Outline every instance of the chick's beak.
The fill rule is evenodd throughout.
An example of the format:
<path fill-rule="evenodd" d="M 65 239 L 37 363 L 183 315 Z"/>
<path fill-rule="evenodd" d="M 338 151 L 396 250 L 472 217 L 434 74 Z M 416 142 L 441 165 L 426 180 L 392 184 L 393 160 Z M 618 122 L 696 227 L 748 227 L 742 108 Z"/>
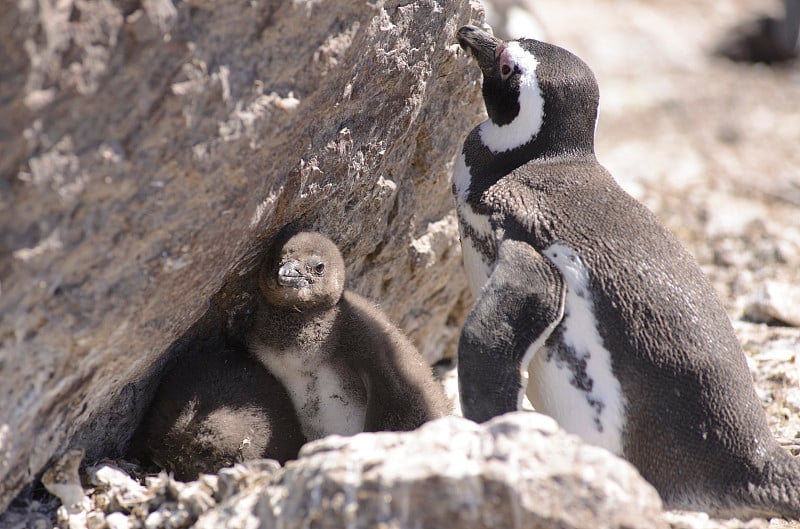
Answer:
<path fill-rule="evenodd" d="M 301 263 L 295 260 L 288 260 L 279 268 L 278 275 L 278 283 L 283 286 L 287 286 L 295 288 L 302 288 L 309 285 L 309 280 L 301 271 Z"/>

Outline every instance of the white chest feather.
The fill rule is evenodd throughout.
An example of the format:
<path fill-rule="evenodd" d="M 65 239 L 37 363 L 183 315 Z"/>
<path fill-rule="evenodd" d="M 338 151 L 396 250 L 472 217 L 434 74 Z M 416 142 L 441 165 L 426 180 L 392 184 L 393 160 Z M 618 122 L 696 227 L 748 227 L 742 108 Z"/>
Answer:
<path fill-rule="evenodd" d="M 461 237 L 462 254 L 469 287 L 473 297 L 477 299 L 483 286 L 487 282 L 492 270 L 493 263 L 488 262 L 486 258 L 479 249 L 475 240 L 465 233 L 464 226 L 460 225 Z M 491 235 L 491 232 L 488 220 L 474 215 L 467 214 L 468 221 L 473 228 L 478 227 L 487 238 Z"/>
<path fill-rule="evenodd" d="M 456 159 L 452 180 L 455 190 L 455 198 L 461 239 L 462 255 L 470 289 L 476 299 L 481 289 L 488 279 L 494 264 L 485 255 L 485 249 L 481 250 L 481 245 L 487 243 L 493 236 L 488 218 L 475 213 L 470 205 L 466 202 L 471 176 L 463 154 Z"/>
<path fill-rule="evenodd" d="M 567 246 L 554 243 L 542 253 L 557 267 L 566 284 L 566 295 L 560 342 L 541 348 L 541 343 L 534 344 L 538 351 L 528 351 L 533 358 L 528 367 L 529 381 L 526 394 L 536 409 L 554 417 L 565 430 L 578 435 L 588 442 L 605 448 L 618 455 L 623 455 L 622 431 L 625 423 L 625 401 L 619 382 L 613 374 L 610 353 L 605 347 L 597 329 L 597 322 L 593 312 L 588 273 L 579 256 Z"/>
<path fill-rule="evenodd" d="M 354 374 L 346 379 L 342 374 L 342 367 L 332 364 L 328 359 L 320 358 L 316 351 L 307 353 L 286 351 L 278 353 L 265 348 L 254 351 L 257 357 L 273 375 L 279 379 L 289 394 L 297 413 L 304 434 L 309 441 L 333 434 L 352 435 L 363 431 L 366 413 L 366 401 L 364 389 L 353 385 Z"/>

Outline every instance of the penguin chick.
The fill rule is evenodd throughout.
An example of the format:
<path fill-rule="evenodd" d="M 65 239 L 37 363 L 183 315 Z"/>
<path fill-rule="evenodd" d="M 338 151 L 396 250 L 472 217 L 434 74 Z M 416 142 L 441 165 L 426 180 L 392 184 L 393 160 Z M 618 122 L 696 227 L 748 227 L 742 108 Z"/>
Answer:
<path fill-rule="evenodd" d="M 742 350 L 716 293 L 689 252 L 661 225 L 653 214 L 622 190 L 593 154 L 599 92 L 593 73 L 583 61 L 562 48 L 530 39 L 504 42 L 473 26 L 459 28 L 457 41 L 474 56 L 483 74 L 483 95 L 489 119 L 470 131 L 454 170 L 452 184 L 460 228 L 465 267 L 476 302 L 463 326 L 458 349 L 458 371 L 462 406 L 465 416 L 478 422 L 519 408 L 525 394 L 537 410 L 552 416 L 566 429 L 629 460 L 660 493 L 667 507 L 707 511 L 716 516 L 800 516 L 800 463 L 778 445 L 770 432 Z"/>
<path fill-rule="evenodd" d="M 331 434 L 351 435 L 363 431 L 412 430 L 429 420 L 448 414 L 448 405 L 443 390 L 433 377 L 432 371 L 411 343 L 383 314 L 373 303 L 345 289 L 345 265 L 339 250 L 332 241 L 318 233 L 301 232 L 283 236 L 273 246 L 260 270 L 259 285 L 262 294 L 247 345 L 252 354 L 287 388 L 306 438 L 312 440 Z"/>
<path fill-rule="evenodd" d="M 270 458 L 282 463 L 295 458 L 305 440 L 288 394 L 281 384 L 258 362 L 248 356 L 244 348 L 217 338 L 189 349 L 164 376 L 136 434 L 134 443 L 145 459 L 173 473 L 181 481 L 195 480 L 200 473 L 216 473 L 222 468 L 251 459 Z"/>

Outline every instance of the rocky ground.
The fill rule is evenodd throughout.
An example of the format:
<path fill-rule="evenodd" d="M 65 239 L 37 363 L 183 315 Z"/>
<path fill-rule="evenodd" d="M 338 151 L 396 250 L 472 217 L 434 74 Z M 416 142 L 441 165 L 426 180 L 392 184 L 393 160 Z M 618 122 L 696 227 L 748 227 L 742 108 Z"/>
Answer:
<path fill-rule="evenodd" d="M 768 413 L 771 427 L 783 445 L 800 457 L 800 193 L 800 61 L 777 66 L 734 64 L 711 53 L 730 27 L 764 13 L 779 13 L 782 5 L 774 0 L 732 0 L 724 3 L 707 0 L 599 0 L 590 4 L 576 0 L 535 0 L 535 13 L 547 39 L 579 54 L 595 70 L 601 89 L 601 110 L 597 134 L 597 155 L 626 189 L 656 212 L 692 251 L 719 290 L 746 351 L 760 397 Z M 179 484 L 164 476 L 150 477 L 143 489 L 110 470 L 100 479 L 95 472 L 89 491 L 100 514 L 84 520 L 88 527 L 125 527 L 120 512 L 146 503 L 148 509 L 139 513 L 146 526 L 185 527 L 212 506 L 249 484 L 233 470 L 190 484 Z M 56 500 L 45 494 L 4 520 L 11 526 L 44 528 L 53 523 Z M 780 521 L 718 522 L 699 514 L 670 513 L 667 520 L 675 529 L 726 527 L 798 527 L 800 523 Z M 119 500 L 127 489 L 134 496 Z M 70 525 L 62 511 L 61 525 Z M 262 470 L 270 477 L 275 469 Z"/>

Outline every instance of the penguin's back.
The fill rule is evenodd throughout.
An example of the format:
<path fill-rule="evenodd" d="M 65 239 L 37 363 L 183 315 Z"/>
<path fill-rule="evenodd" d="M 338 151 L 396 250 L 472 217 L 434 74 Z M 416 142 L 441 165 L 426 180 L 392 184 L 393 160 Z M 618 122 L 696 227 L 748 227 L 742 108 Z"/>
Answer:
<path fill-rule="evenodd" d="M 187 480 L 195 479 L 199 473 L 215 473 L 221 468 L 250 459 L 269 458 L 283 462 L 297 457 L 299 449 L 305 441 L 292 402 L 280 382 L 240 347 L 202 347 L 187 351 L 164 376 L 137 433 L 140 450 L 154 463 L 173 472 L 178 479 Z"/>
<path fill-rule="evenodd" d="M 608 172 L 593 159 L 586 158 L 569 163 L 535 162 L 524 165 L 496 183 L 485 196 L 509 217 L 508 223 L 523 227 L 533 247 L 553 261 L 553 248 L 567 248 L 579 257 L 586 272 L 593 315 L 603 347 L 610 353 L 612 374 L 619 383 L 625 402 L 622 438 L 624 455 L 660 490 L 669 490 L 671 483 L 687 481 L 672 474 L 694 468 L 698 493 L 708 489 L 704 482 L 715 481 L 713 488 L 742 479 L 741 465 L 754 465 L 764 451 L 777 448 L 771 436 L 742 351 L 726 313 L 713 288 L 690 253 L 658 222 L 657 217 L 622 190 Z"/>

